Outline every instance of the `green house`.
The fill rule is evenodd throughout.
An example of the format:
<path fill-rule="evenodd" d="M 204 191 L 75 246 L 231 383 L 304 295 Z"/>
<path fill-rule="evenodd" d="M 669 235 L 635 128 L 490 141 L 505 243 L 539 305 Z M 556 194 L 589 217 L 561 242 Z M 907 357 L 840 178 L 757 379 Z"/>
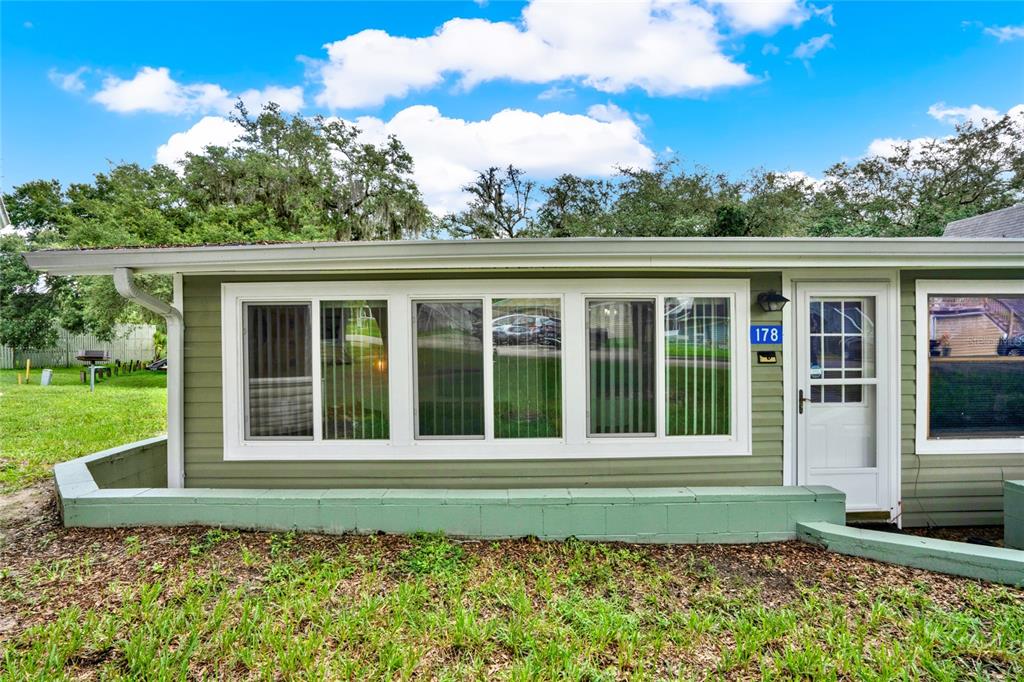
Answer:
<path fill-rule="evenodd" d="M 169 325 L 167 487 L 212 490 L 435 491 L 437 496 L 489 491 L 573 490 L 631 491 L 632 501 L 645 490 L 747 487 L 842 491 L 847 513 L 908 525 L 1000 523 L 1003 480 L 1024 479 L 1024 239 L 717 239 L 590 239 L 374 242 L 47 251 L 27 255 L 33 268 L 60 275 L 113 275 L 122 294 L 166 315 Z M 135 273 L 174 275 L 174 301 L 168 306 L 136 288 Z"/>

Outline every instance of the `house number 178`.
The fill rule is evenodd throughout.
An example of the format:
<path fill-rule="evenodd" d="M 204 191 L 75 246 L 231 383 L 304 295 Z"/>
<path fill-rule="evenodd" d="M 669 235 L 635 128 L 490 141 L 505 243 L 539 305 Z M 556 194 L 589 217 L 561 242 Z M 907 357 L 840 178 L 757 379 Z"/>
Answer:
<path fill-rule="evenodd" d="M 750 330 L 750 343 L 758 345 L 771 345 L 781 343 L 783 338 L 782 325 L 751 325 Z"/>

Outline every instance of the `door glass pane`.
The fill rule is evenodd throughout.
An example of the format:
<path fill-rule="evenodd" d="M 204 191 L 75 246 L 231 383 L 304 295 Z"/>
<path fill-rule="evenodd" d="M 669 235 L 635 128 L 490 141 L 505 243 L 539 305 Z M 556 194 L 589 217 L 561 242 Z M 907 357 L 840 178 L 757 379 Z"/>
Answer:
<path fill-rule="evenodd" d="M 842 306 L 842 301 L 825 300 L 823 303 L 823 330 L 825 334 L 837 333 L 841 333 L 843 325 Z"/>
<path fill-rule="evenodd" d="M 929 437 L 934 438 L 1016 438 L 1024 436 L 1024 295 L 929 295 L 927 327 L 929 336 Z"/>
<path fill-rule="evenodd" d="M 427 301 L 415 303 L 417 419 L 417 435 L 421 437 L 484 437 L 483 404 L 483 365 L 482 300 L 466 300 L 462 301 Z"/>
<path fill-rule="evenodd" d="M 840 379 L 871 378 L 875 376 L 875 351 L 874 296 L 848 299 L 814 298 L 810 301 L 808 342 L 809 350 L 809 376 L 810 380 L 823 379 Z"/>
<path fill-rule="evenodd" d="M 824 403 L 842 403 L 843 395 L 842 391 L 843 387 L 838 385 L 826 385 L 823 387 L 824 391 Z"/>
<path fill-rule="evenodd" d="M 247 438 L 308 439 L 313 437 L 312 366 L 310 316 L 310 304 L 286 303 L 265 304 L 245 303 L 246 345 L 245 368 L 245 421 Z"/>
<path fill-rule="evenodd" d="M 561 340 L 561 312 L 559 299 L 554 298 L 493 299 L 491 315 L 493 349 L 494 435 L 498 438 L 560 437 L 561 433 Z"/>
<path fill-rule="evenodd" d="M 589 434 L 594 435 L 654 435 L 656 430 L 655 371 L 655 301 L 651 299 L 633 300 L 611 299 L 587 299 L 587 312 L 589 391 Z"/>
<path fill-rule="evenodd" d="M 723 297 L 669 297 L 664 303 L 666 422 L 666 434 L 670 436 L 691 435 L 726 435 L 730 433 L 730 313 L 730 299 Z"/>
<path fill-rule="evenodd" d="M 388 439 L 388 322 L 386 301 L 361 301 L 325 301 L 321 303 L 321 340 L 323 428 L 323 439 Z"/>

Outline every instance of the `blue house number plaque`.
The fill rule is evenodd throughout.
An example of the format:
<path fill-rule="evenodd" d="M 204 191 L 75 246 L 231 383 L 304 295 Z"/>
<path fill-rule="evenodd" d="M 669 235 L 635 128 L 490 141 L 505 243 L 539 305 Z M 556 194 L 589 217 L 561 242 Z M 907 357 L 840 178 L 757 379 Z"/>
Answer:
<path fill-rule="evenodd" d="M 782 325 L 750 325 L 750 343 L 753 345 L 773 345 L 782 343 L 783 339 L 783 330 Z"/>

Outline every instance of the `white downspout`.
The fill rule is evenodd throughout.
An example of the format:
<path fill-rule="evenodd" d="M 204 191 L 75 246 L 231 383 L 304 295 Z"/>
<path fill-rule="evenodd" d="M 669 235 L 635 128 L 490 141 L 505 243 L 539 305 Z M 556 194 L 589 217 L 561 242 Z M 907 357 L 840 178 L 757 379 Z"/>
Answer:
<path fill-rule="evenodd" d="M 183 425 L 183 339 L 184 325 L 181 310 L 181 279 L 179 275 L 174 275 L 174 300 L 178 307 L 167 303 L 138 288 L 135 283 L 133 269 L 125 267 L 116 267 L 113 272 L 114 285 L 119 294 L 125 298 L 163 316 L 167 324 L 167 422 L 168 430 L 167 453 L 167 484 L 169 488 L 184 488 Z"/>

